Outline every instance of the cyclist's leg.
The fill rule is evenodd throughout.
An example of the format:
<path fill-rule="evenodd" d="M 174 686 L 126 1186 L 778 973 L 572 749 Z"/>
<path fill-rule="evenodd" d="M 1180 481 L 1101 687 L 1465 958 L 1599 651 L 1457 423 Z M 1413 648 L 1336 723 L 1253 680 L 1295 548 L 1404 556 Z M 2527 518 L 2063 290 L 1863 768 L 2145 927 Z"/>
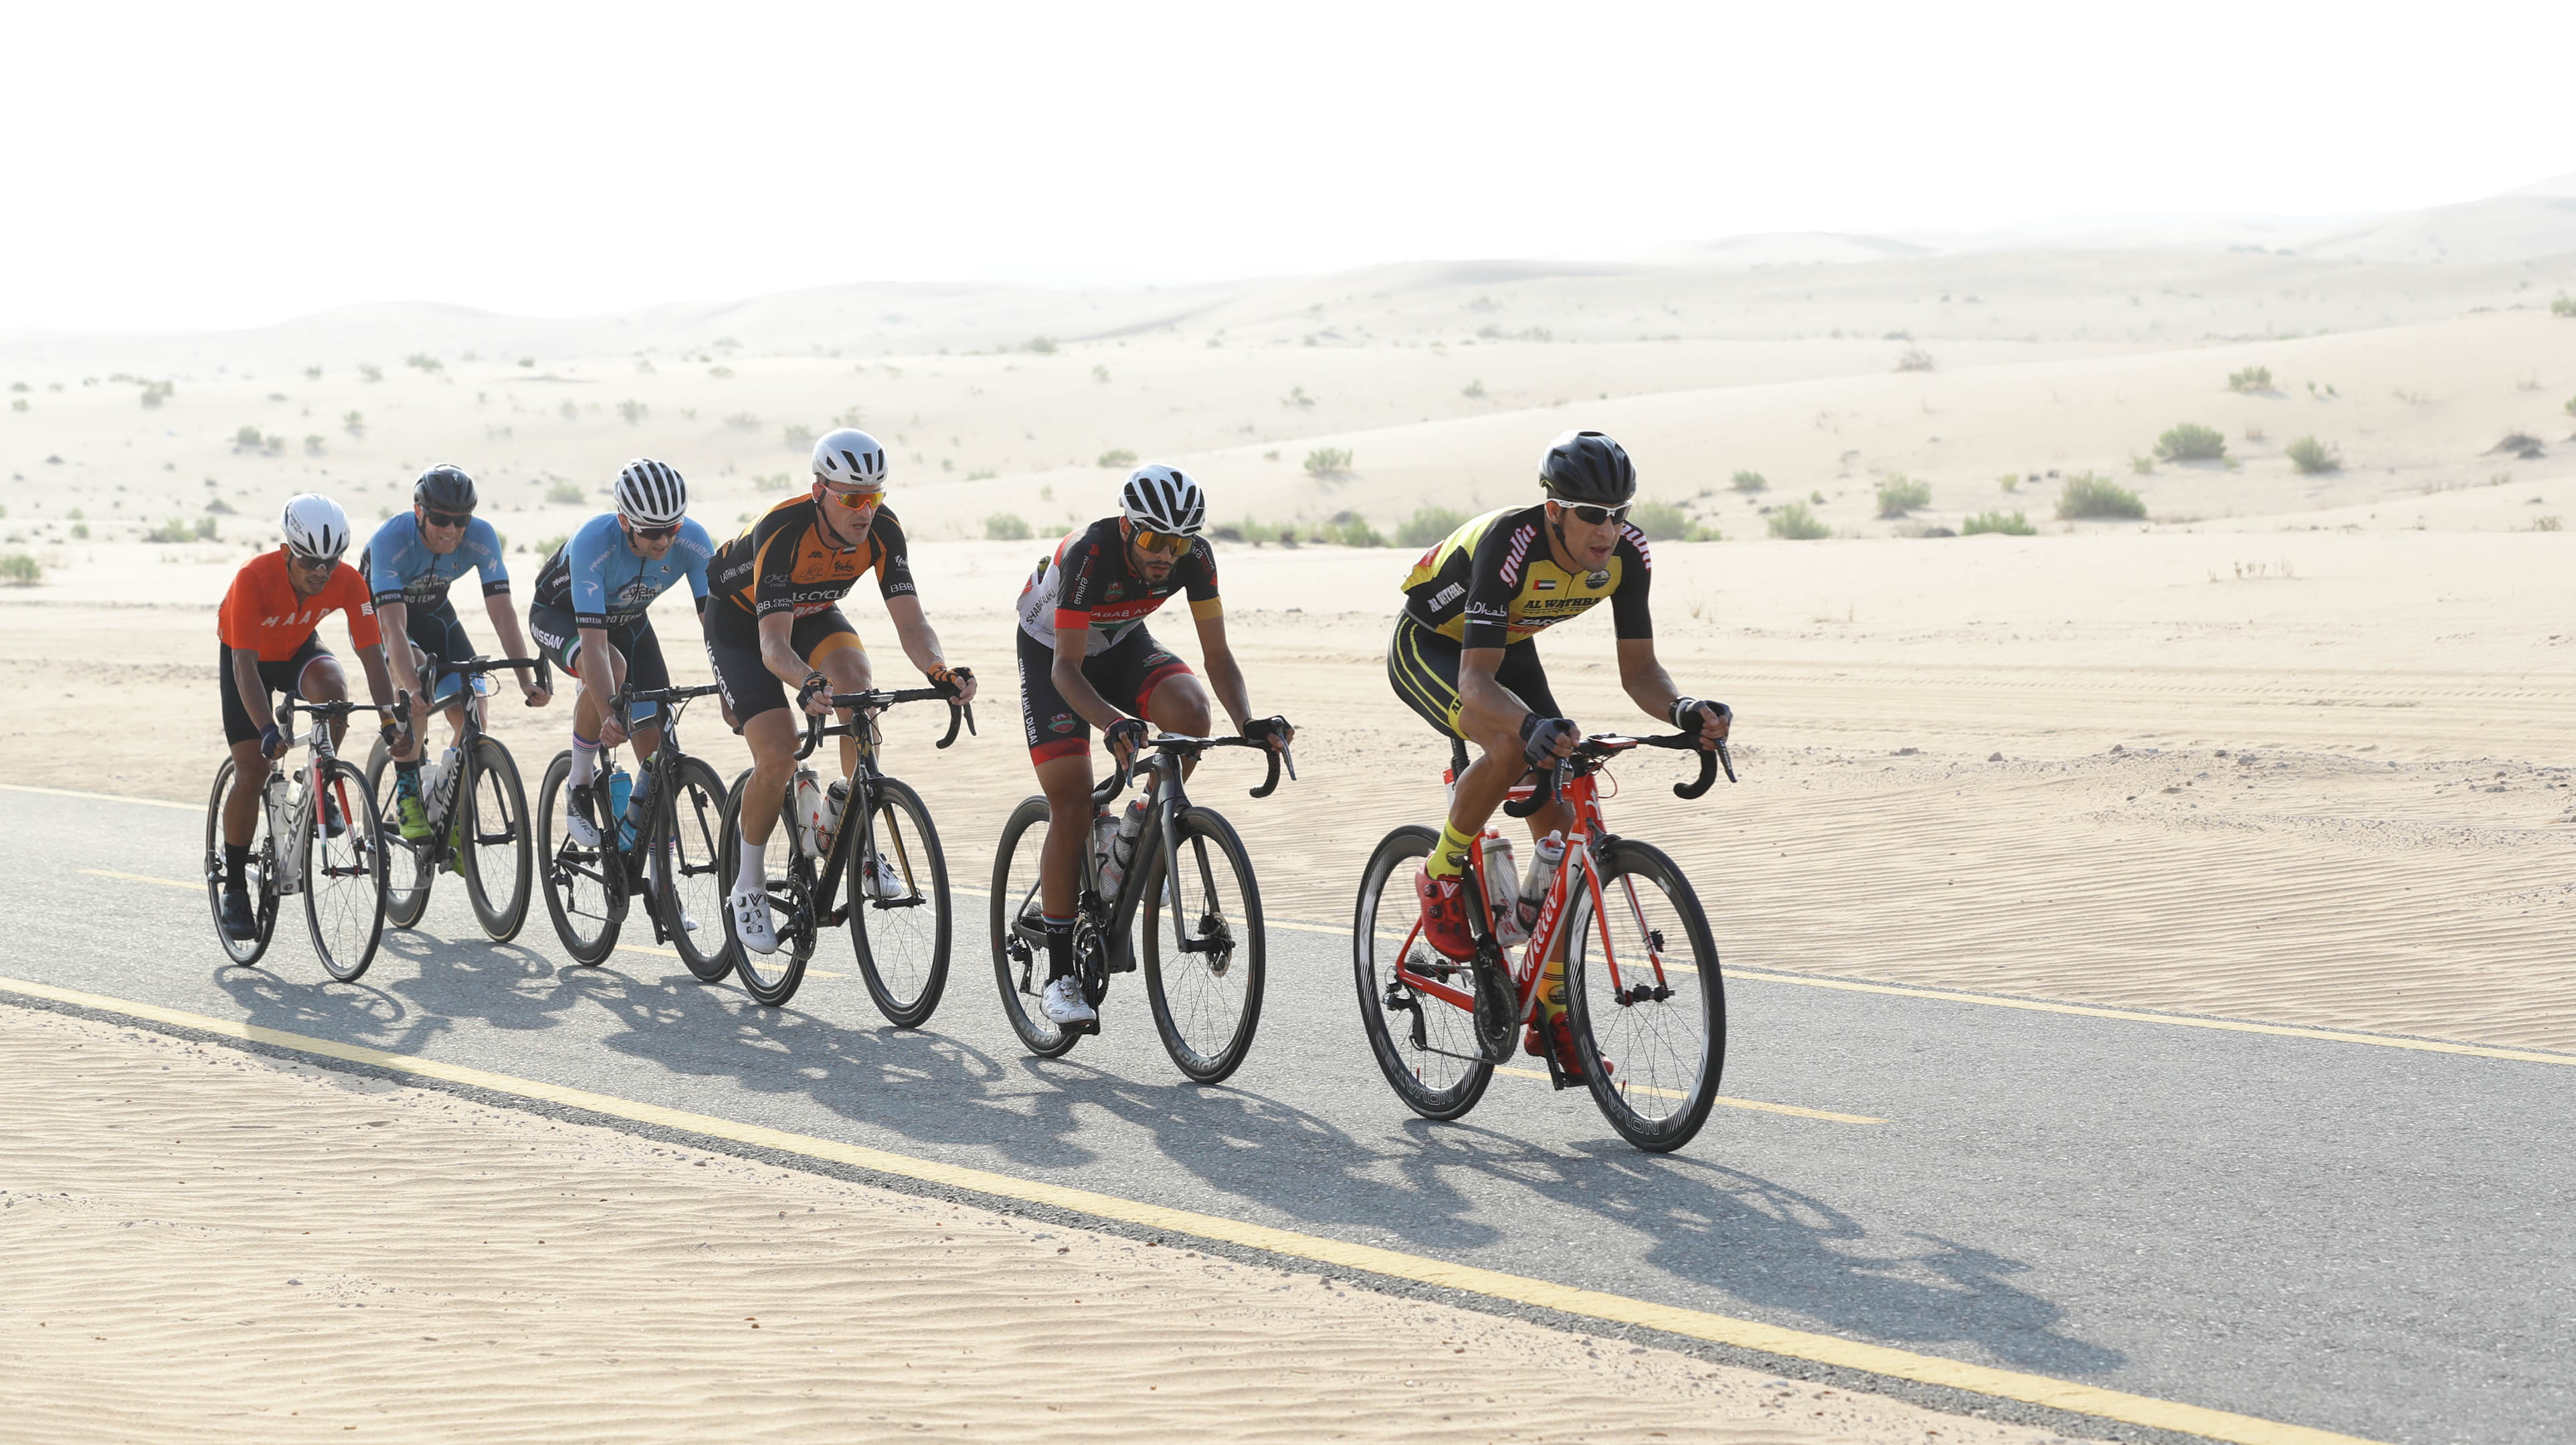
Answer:
<path fill-rule="evenodd" d="M 1091 818 L 1090 727 L 1063 699 L 1052 683 L 1053 649 L 1015 628 L 1025 738 L 1041 789 L 1049 801 L 1050 819 L 1040 857 L 1040 903 L 1049 956 L 1049 981 L 1071 974 L 1071 944 L 1080 887 L 1082 850 L 1086 847 Z"/>
<path fill-rule="evenodd" d="M 585 786 L 595 771 L 599 750 L 597 740 L 605 712 L 603 700 L 593 697 L 580 680 L 579 662 L 581 647 L 578 628 L 569 607 L 531 602 L 527 617 L 529 635 L 538 655 L 546 659 L 569 680 L 574 691 L 571 728 L 571 786 Z M 616 660 L 612 655 L 611 668 L 613 683 L 616 677 Z"/>
<path fill-rule="evenodd" d="M 448 670 L 450 664 L 472 658 L 473 650 L 452 604 L 443 598 L 434 606 L 413 605 L 407 608 L 407 630 L 411 641 L 425 659 L 422 681 L 446 715 L 451 728 L 450 747 L 462 747 L 466 705 L 472 695 L 466 679 Z"/>
<path fill-rule="evenodd" d="M 614 683 L 622 688 L 630 681 L 639 692 L 666 689 L 671 686 L 666 660 L 649 619 L 628 628 L 609 632 L 612 649 L 610 661 Z M 657 753 L 661 742 L 660 705 L 646 704 L 633 711 L 635 748 L 640 759 Z"/>
<path fill-rule="evenodd" d="M 249 846 L 255 835 L 259 794 L 269 769 L 259 747 L 260 733 L 237 689 L 230 649 L 220 647 L 218 664 L 221 710 L 227 743 L 235 764 L 234 784 L 224 803 L 223 826 L 228 884 L 238 884 Z M 258 670 L 263 688 L 271 692 L 290 690 L 304 654 L 281 663 L 259 663 Z M 318 641 L 308 641 L 308 646 L 318 648 Z"/>
<path fill-rule="evenodd" d="M 290 690 L 300 699 L 309 702 L 338 702 L 347 700 L 349 695 L 345 672 L 335 655 L 319 645 L 318 640 L 311 643 L 292 660 L 296 670 Z M 340 751 L 347 731 L 348 719 L 342 717 L 328 719 L 335 752 Z"/>
<path fill-rule="evenodd" d="M 736 893 L 757 893 L 763 890 L 762 859 L 794 767 L 793 754 L 802 714 L 791 706 L 784 685 L 762 662 L 756 622 L 728 602 L 711 606 L 704 622 L 705 647 L 716 683 L 752 755 L 754 772 L 739 809 L 740 871 L 732 886 Z"/>
<path fill-rule="evenodd" d="M 872 684 L 872 666 L 855 629 L 838 607 L 799 620 L 791 635 L 793 645 L 809 666 L 825 675 L 836 692 L 866 691 Z M 839 740 L 843 777 L 855 776 L 858 765 L 858 746 L 855 738 L 845 737 Z M 839 709 L 834 711 L 837 722 L 849 722 L 851 710 Z"/>

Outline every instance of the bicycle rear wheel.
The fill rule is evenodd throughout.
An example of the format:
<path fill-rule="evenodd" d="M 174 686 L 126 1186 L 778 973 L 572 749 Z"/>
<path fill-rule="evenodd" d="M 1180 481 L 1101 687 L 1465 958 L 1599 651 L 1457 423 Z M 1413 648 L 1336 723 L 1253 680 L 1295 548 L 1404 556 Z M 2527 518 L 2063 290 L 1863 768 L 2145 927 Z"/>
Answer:
<path fill-rule="evenodd" d="M 503 744 L 488 735 L 477 739 L 466 760 L 451 815 L 460 867 L 478 923 L 493 942 L 508 942 L 522 929 L 529 905 L 533 850 L 524 790 L 513 758 Z"/>
<path fill-rule="evenodd" d="M 263 955 L 273 935 L 278 908 L 278 896 L 273 875 L 275 848 L 265 807 L 257 807 L 244 880 L 257 928 L 254 938 L 235 941 L 222 930 L 222 898 L 224 873 L 222 819 L 224 804 L 236 776 L 235 762 L 228 757 L 218 771 L 208 805 L 205 830 L 205 876 L 218 939 L 233 964 L 250 967 Z"/>
<path fill-rule="evenodd" d="M 415 843 L 401 837 L 396 821 L 395 772 L 389 748 L 380 738 L 371 748 L 366 774 L 371 796 L 375 798 L 380 816 L 384 820 L 388 878 L 387 921 L 398 928 L 414 928 L 425 911 L 435 875 L 430 842 Z"/>
<path fill-rule="evenodd" d="M 1417 935 L 1406 941 L 1420 912 L 1412 887 L 1413 870 L 1437 842 L 1438 833 L 1415 824 L 1393 830 L 1381 841 L 1364 869 L 1353 924 L 1354 972 L 1362 1018 L 1374 1057 L 1391 1087 L 1414 1112 L 1433 1120 L 1454 1120 L 1473 1109 L 1492 1080 L 1494 1066 L 1480 1057 L 1473 1012 L 1399 979 L 1398 960 L 1416 974 L 1448 986 L 1472 1000 L 1476 986 L 1472 964 L 1446 959 Z"/>
<path fill-rule="evenodd" d="M 1683 1146 L 1700 1130 L 1717 1096 L 1724 1057 L 1725 1021 L 1718 953 L 1696 894 L 1671 858 L 1649 844 L 1620 839 L 1606 851 L 1599 879 L 1600 921 L 1596 923 L 1593 888 L 1577 892 L 1568 911 L 1567 977 L 1573 1039 L 1595 1101 L 1615 1130 L 1632 1145 L 1650 1152 L 1666 1152 Z M 1662 960 L 1661 980 L 1652 963 Z"/>
<path fill-rule="evenodd" d="M 303 847 L 304 903 L 313 946 L 325 970 L 337 981 L 353 982 L 367 971 L 380 940 L 385 915 L 387 854 L 379 815 L 363 774 L 354 765 L 335 757 L 322 764 L 319 775 L 324 794 L 336 804 L 345 822 L 335 836 L 322 822 L 321 800 L 313 800 L 311 829 Z"/>
<path fill-rule="evenodd" d="M 585 847 L 574 840 L 568 831 L 570 752 L 557 753 L 541 781 L 537 832 L 545 852 L 541 881 L 550 916 L 560 941 L 576 963 L 591 967 L 603 962 L 614 947 L 628 906 L 622 861 L 607 847 Z"/>
<path fill-rule="evenodd" d="M 730 876 L 720 863 L 727 793 L 715 769 L 699 758 L 683 758 L 675 772 L 678 782 L 663 806 L 667 830 L 663 852 L 650 866 L 664 930 L 690 973 L 703 982 L 720 982 L 734 966 L 723 919 Z"/>
<path fill-rule="evenodd" d="M 897 898 L 877 898 L 870 891 L 865 857 L 853 855 L 845 872 L 850 929 L 856 960 L 872 999 L 890 1022 L 913 1029 L 927 1022 L 942 997 L 947 976 L 952 930 L 949 889 L 942 847 L 924 803 L 913 789 L 894 779 L 878 779 L 867 785 L 873 805 L 866 829 L 850 846 L 872 845 L 877 855 L 891 864 L 905 891 Z M 852 816 L 843 823 L 845 829 L 859 826 L 862 820 Z"/>
<path fill-rule="evenodd" d="M 734 971 L 748 994 L 765 1005 L 784 1006 L 800 988 L 815 946 L 820 902 L 816 895 L 815 864 L 798 853 L 791 794 L 782 794 L 782 803 L 765 848 L 764 868 L 776 949 L 765 955 L 747 948 L 738 937 L 730 904 L 722 911 Z M 740 810 L 754 777 L 746 770 L 728 797 L 719 847 L 720 876 L 729 880 L 737 877 L 744 844 L 740 831 Z"/>
<path fill-rule="evenodd" d="M 1172 1060 L 1194 1084 L 1216 1084 L 1231 1075 L 1244 1061 L 1257 1030 L 1264 990 L 1266 942 L 1257 882 L 1241 840 L 1226 819 L 1209 809 L 1193 807 L 1175 819 L 1177 862 L 1157 848 L 1140 884 L 1144 890 L 1140 921 L 1142 964 L 1155 1022 Z M 1178 878 L 1178 907 L 1173 906 L 1166 877 Z"/>
<path fill-rule="evenodd" d="M 1071 1050 L 1082 1036 L 1078 1031 L 1062 1029 L 1046 1019 L 1037 1002 L 1047 982 L 1047 949 L 1040 921 L 1040 857 L 1051 812 L 1044 796 L 1030 796 L 1014 809 L 1000 835 L 990 894 L 990 940 L 995 973 L 1007 1020 L 1026 1048 L 1039 1057 L 1056 1058 Z"/>

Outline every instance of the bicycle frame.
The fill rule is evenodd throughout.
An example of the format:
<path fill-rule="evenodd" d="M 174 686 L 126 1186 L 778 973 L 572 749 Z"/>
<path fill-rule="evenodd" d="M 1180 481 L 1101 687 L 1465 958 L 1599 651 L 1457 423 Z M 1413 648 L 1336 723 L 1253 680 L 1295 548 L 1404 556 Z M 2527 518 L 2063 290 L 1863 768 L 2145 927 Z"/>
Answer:
<path fill-rule="evenodd" d="M 321 797 L 321 777 L 325 764 L 338 756 L 330 734 L 329 718 L 361 711 L 384 711 L 375 705 L 348 703 L 314 705 L 289 696 L 277 717 L 291 744 L 303 743 L 307 750 L 300 772 L 303 789 L 291 798 L 280 797 L 289 782 L 283 759 L 271 760 L 268 778 L 261 787 L 260 804 L 268 814 L 272 844 L 280 848 L 272 875 L 275 893 L 288 897 L 303 892 L 303 873 Z M 298 738 L 293 732 L 293 717 L 299 710 L 315 717 L 310 734 Z M 355 826 L 351 819 L 357 815 L 344 796 L 340 803 L 344 826 Z"/>
<path fill-rule="evenodd" d="M 824 737 L 845 736 L 856 742 L 859 762 L 842 815 L 842 823 L 833 838 L 813 895 L 817 902 L 816 929 L 837 927 L 848 921 L 848 906 L 824 907 L 822 902 L 838 895 L 843 873 L 853 858 L 874 855 L 875 788 L 885 777 L 877 762 L 879 744 L 874 723 L 878 715 L 902 702 L 936 700 L 950 702 L 950 722 L 946 733 L 933 744 L 943 750 L 953 745 L 961 723 L 971 732 L 975 729 L 971 704 L 956 702 L 954 688 L 934 686 L 918 689 L 832 694 L 827 698 L 832 707 L 852 709 L 854 716 L 847 722 L 827 726 L 819 715 L 807 714 L 806 737 L 794 756 L 799 763 L 811 756 Z M 918 892 L 901 900 L 876 900 L 881 907 L 917 906 L 922 900 Z M 906 878 L 915 877 L 908 853 L 896 853 L 897 866 Z M 801 837 L 792 821 L 782 816 L 781 824 L 789 827 L 801 852 Z M 859 812 L 859 827 L 850 826 L 851 811 Z"/>

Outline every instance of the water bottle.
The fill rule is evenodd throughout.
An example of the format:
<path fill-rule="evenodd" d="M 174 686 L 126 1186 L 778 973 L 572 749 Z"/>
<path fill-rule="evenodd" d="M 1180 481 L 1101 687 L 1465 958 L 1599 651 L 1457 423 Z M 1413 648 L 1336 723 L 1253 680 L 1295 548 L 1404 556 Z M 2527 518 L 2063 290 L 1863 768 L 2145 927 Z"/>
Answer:
<path fill-rule="evenodd" d="M 794 819 L 806 857 L 820 857 L 823 851 L 824 806 L 822 790 L 814 770 L 800 767 L 795 774 L 793 786 L 793 809 Z"/>
<path fill-rule="evenodd" d="M 1132 864 L 1149 809 L 1149 801 L 1140 796 L 1130 806 L 1120 821 L 1109 848 L 1109 855 L 1102 868 L 1102 891 L 1104 896 L 1115 897 L 1128 867 Z"/>
<path fill-rule="evenodd" d="M 1091 847 L 1096 866 L 1105 877 L 1110 864 L 1115 836 L 1121 819 L 1118 814 L 1107 812 L 1095 813 L 1091 833 Z"/>
<path fill-rule="evenodd" d="M 619 811 L 622 820 L 619 829 L 618 846 L 621 851 L 631 851 L 637 837 L 647 822 L 651 787 L 651 774 L 645 773 L 635 781 L 628 799 Z M 621 772 L 618 776 L 622 781 L 626 775 Z"/>
<path fill-rule="evenodd" d="M 433 820 L 444 820 L 448 815 L 456 781 L 460 771 L 461 751 L 452 745 L 442 755 L 429 790 L 429 814 Z"/>
<path fill-rule="evenodd" d="M 825 791 L 819 841 L 823 851 L 827 851 L 833 846 L 845 815 L 850 792 L 850 782 L 846 779 L 835 779 Z"/>
<path fill-rule="evenodd" d="M 1521 922 L 1516 896 L 1507 890 L 1515 886 L 1519 871 L 1510 841 L 1494 830 L 1487 830 L 1480 838 L 1480 874 L 1492 918 L 1491 926 L 1498 942 L 1508 945 L 1515 944 L 1526 938 L 1528 932 Z"/>
<path fill-rule="evenodd" d="M 1536 842 L 1533 858 L 1522 883 L 1517 908 L 1520 928 L 1524 935 L 1534 928 L 1544 901 L 1565 855 L 1566 843 L 1561 831 L 1552 831 Z"/>
<path fill-rule="evenodd" d="M 612 768 L 605 778 L 606 792 L 609 804 L 605 815 L 607 819 L 621 819 L 627 811 L 633 779 L 622 769 Z"/>

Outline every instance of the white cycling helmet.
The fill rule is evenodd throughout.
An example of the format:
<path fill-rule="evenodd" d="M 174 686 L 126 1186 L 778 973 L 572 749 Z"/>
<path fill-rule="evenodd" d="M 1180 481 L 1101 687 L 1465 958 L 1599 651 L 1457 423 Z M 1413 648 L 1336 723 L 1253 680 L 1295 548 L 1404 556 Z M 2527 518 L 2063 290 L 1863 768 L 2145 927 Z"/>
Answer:
<path fill-rule="evenodd" d="M 881 443 L 867 432 L 854 428 L 840 428 L 818 439 L 813 454 L 813 470 L 819 479 L 834 486 L 867 488 L 884 486 L 887 472 L 885 453 Z"/>
<path fill-rule="evenodd" d="M 648 458 L 632 459 L 619 474 L 615 487 L 616 509 L 627 521 L 646 526 L 661 526 L 679 523 L 687 508 L 686 484 L 680 474 L 668 464 Z"/>
<path fill-rule="evenodd" d="M 1122 488 L 1122 511 L 1127 521 L 1160 533 L 1194 536 L 1201 531 L 1206 515 L 1205 499 L 1199 485 L 1182 471 L 1163 465 L 1150 463 L 1133 471 Z"/>
<path fill-rule="evenodd" d="M 291 497 L 284 506 L 280 523 L 285 542 L 295 551 L 308 557 L 335 559 L 344 553 L 352 538 L 352 529 L 345 512 L 339 504 L 326 496 L 307 493 Z"/>

